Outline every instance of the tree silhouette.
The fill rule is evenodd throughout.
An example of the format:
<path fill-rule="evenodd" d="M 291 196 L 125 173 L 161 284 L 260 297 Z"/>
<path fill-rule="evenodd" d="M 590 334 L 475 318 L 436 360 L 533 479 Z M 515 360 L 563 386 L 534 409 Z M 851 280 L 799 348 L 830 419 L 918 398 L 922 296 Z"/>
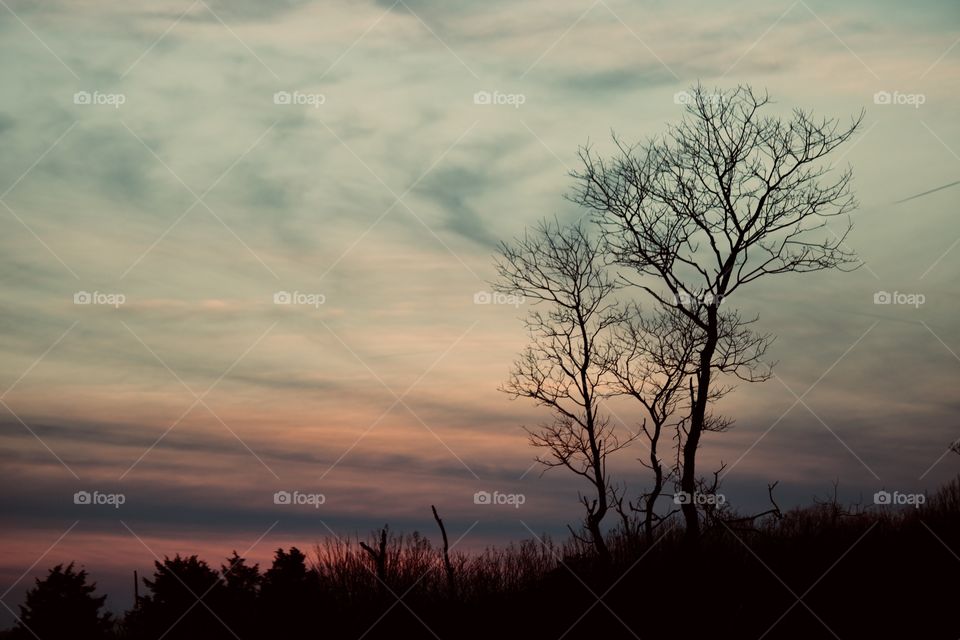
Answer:
<path fill-rule="evenodd" d="M 44 579 L 36 579 L 34 587 L 27 592 L 24 605 L 20 605 L 20 615 L 12 636 L 17 639 L 38 638 L 45 640 L 58 640 L 72 638 L 83 638 L 93 640 L 108 637 L 113 623 L 109 613 L 99 613 L 107 596 L 94 596 L 95 583 L 87 584 L 87 572 L 83 569 L 75 571 L 73 562 L 66 566 L 60 564 L 50 570 Z"/>
<path fill-rule="evenodd" d="M 235 633 L 224 620 L 224 583 L 217 571 L 212 569 L 195 555 L 183 558 L 178 553 L 173 559 L 167 558 L 162 562 L 156 561 L 153 579 L 143 578 L 143 582 L 150 594 L 140 598 L 135 609 L 127 619 L 134 637 L 154 640 L 160 637 L 167 639 L 212 638 L 233 638 Z"/>
<path fill-rule="evenodd" d="M 276 632 L 278 637 L 285 637 L 285 634 L 293 634 L 300 630 L 309 628 L 311 621 L 316 619 L 320 597 L 318 591 L 318 577 L 316 572 L 306 566 L 306 557 L 297 547 L 291 547 L 288 553 L 281 548 L 277 548 L 271 568 L 264 573 L 261 591 L 264 618 L 269 621 L 270 628 Z"/>
<path fill-rule="evenodd" d="M 729 308 L 728 298 L 747 284 L 769 275 L 855 266 L 855 257 L 843 244 L 850 225 L 839 235 L 827 226 L 829 218 L 847 215 L 856 205 L 850 189 L 852 175 L 849 169 L 836 173 L 822 159 L 851 138 L 862 120 L 862 115 L 843 128 L 835 119 L 815 119 L 811 113 L 797 108 L 787 120 L 765 114 L 772 101 L 745 85 L 727 92 L 709 92 L 697 85 L 682 121 L 660 138 L 628 147 L 614 137 L 619 153 L 609 161 L 596 158 L 589 146 L 580 150 L 583 168 L 573 174 L 578 184 L 570 199 L 593 211 L 611 258 L 636 275 L 628 281 L 646 293 L 658 306 L 685 314 L 700 334 L 689 419 L 682 448 L 680 490 L 694 495 L 698 482 L 696 459 L 701 438 L 710 425 L 708 409 L 719 374 L 731 374 L 749 381 L 767 378 L 758 372 L 759 359 L 769 340 L 750 331 L 750 322 Z M 700 529 L 697 506 L 690 501 L 682 506 L 688 541 L 697 541 Z"/>
<path fill-rule="evenodd" d="M 654 473 L 653 487 L 643 494 L 639 505 L 624 504 L 625 496 L 618 499 L 617 508 L 623 518 L 626 532 L 631 532 L 631 511 L 641 511 L 644 534 L 648 542 L 652 542 L 655 527 L 666 520 L 674 511 L 659 515 L 655 506 L 667 483 L 677 475 L 676 464 L 665 468 L 659 447 L 661 438 L 666 430 L 677 438 L 689 414 L 687 387 L 689 376 L 695 372 L 696 336 L 689 318 L 673 309 L 644 314 L 638 305 L 628 305 L 624 315 L 609 337 L 603 352 L 603 365 L 612 377 L 611 394 L 631 397 L 640 403 L 646 415 L 641 424 L 641 431 L 647 446 L 647 459 L 639 458 L 640 462 Z"/>
<path fill-rule="evenodd" d="M 252 602 L 258 596 L 262 579 L 258 564 L 251 566 L 246 564 L 245 559 L 234 550 L 232 556 L 227 559 L 229 565 L 221 565 L 221 573 L 224 583 L 224 589 L 231 599 L 240 602 Z"/>
<path fill-rule="evenodd" d="M 586 511 L 585 526 L 601 561 L 609 561 L 609 552 L 600 527 L 614 497 L 606 466 L 608 456 L 629 444 L 632 438 L 620 439 L 600 409 L 605 375 L 600 350 L 605 332 L 620 320 L 612 295 L 618 288 L 607 272 L 600 242 L 589 237 L 582 222 L 563 228 L 558 221 L 543 221 L 512 244 L 502 243 L 497 268 L 499 279 L 495 285 L 498 291 L 521 295 L 545 306 L 546 310 L 533 309 L 525 319 L 531 344 L 516 362 L 510 378 L 501 389 L 514 397 L 528 397 L 551 410 L 554 420 L 535 429 L 528 429 L 532 445 L 547 450 L 548 455 L 536 458 L 547 467 L 565 467 L 590 482 L 592 493 L 579 496 Z"/>
<path fill-rule="evenodd" d="M 376 586 L 378 594 L 382 596 L 386 593 L 387 567 L 388 555 L 387 550 L 389 530 L 388 524 L 379 530 L 376 548 L 363 541 L 359 541 L 359 545 L 366 553 L 371 560 L 374 566 L 374 574 L 376 578 Z"/>
<path fill-rule="evenodd" d="M 225 621 L 231 629 L 250 629 L 258 622 L 259 614 L 259 596 L 263 578 L 260 573 L 258 564 L 250 565 L 234 550 L 232 556 L 227 559 L 228 565 L 221 565 L 221 574 L 223 581 L 223 603 L 224 607 L 223 616 Z"/>

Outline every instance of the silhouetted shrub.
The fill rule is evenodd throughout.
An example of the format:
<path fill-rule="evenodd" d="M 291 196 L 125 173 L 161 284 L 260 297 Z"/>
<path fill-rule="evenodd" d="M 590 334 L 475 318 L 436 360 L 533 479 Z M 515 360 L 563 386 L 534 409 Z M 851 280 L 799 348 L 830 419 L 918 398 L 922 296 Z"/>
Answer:
<path fill-rule="evenodd" d="M 291 547 L 289 553 L 277 548 L 271 568 L 264 573 L 261 594 L 262 613 L 273 631 L 278 633 L 278 637 L 283 637 L 308 627 L 315 622 L 321 604 L 316 571 L 307 567 L 305 555 L 295 547 Z"/>
<path fill-rule="evenodd" d="M 16 640 L 39 637 L 43 640 L 53 640 L 81 638 L 96 640 L 107 637 L 112 627 L 111 614 L 100 612 L 107 596 L 94 596 L 95 583 L 87 584 L 87 572 L 83 569 L 75 571 L 73 562 L 65 567 L 61 564 L 50 570 L 45 578 L 36 580 L 36 585 L 26 594 L 25 603 L 20 606 L 20 618 L 12 635 Z"/>
<path fill-rule="evenodd" d="M 760 519 L 744 518 L 729 508 L 710 521 L 697 549 L 685 548 L 680 521 L 667 521 L 652 544 L 636 534 L 610 533 L 611 564 L 597 562 L 593 546 L 574 539 L 559 545 L 545 537 L 473 553 L 455 552 L 450 559 L 459 585 L 454 597 L 447 587 L 441 551 L 418 533 L 403 535 L 382 530 L 364 541 L 376 554 L 363 550 L 360 539 L 326 538 L 317 545 L 312 563 L 298 548 L 277 549 L 271 567 L 263 573 L 235 553 L 217 572 L 195 556 L 158 561 L 153 578 L 143 580 L 149 592 L 125 618 L 126 639 L 147 640 L 186 638 L 259 640 L 415 638 L 583 638 L 798 638 L 957 638 L 960 628 L 954 611 L 959 600 L 960 476 L 929 496 L 920 508 L 845 506 L 834 498 Z M 104 637 L 110 618 L 96 614 L 104 602 L 72 567 L 56 567 L 32 592 L 22 609 L 38 624 L 73 620 L 66 635 L 38 633 L 41 639 Z M 696 608 L 674 596 L 693 585 Z M 382 583 L 375 575 L 383 548 Z"/>
<path fill-rule="evenodd" d="M 156 561 L 153 579 L 143 578 L 143 582 L 151 594 L 140 597 L 133 612 L 128 615 L 128 631 L 135 640 L 156 640 L 161 637 L 171 640 L 202 638 L 230 638 L 234 637 L 224 624 L 223 617 L 226 613 L 224 584 L 218 572 L 210 567 L 196 556 L 182 557 L 178 554 L 174 559 L 167 558 L 162 562 Z"/>
<path fill-rule="evenodd" d="M 263 579 L 260 573 L 258 563 L 251 566 L 234 550 L 233 555 L 227 559 L 227 565 L 221 565 L 221 575 L 223 582 L 223 620 L 230 629 L 249 631 L 257 626 L 261 617 L 260 595 Z"/>

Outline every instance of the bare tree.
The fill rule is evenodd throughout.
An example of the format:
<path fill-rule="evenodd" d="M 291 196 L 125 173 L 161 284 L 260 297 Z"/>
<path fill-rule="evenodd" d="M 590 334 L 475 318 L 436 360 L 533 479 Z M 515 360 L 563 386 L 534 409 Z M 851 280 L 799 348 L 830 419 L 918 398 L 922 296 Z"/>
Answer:
<path fill-rule="evenodd" d="M 646 417 L 640 425 L 647 448 L 647 460 L 639 459 L 642 464 L 653 472 L 653 487 L 639 497 L 642 504 L 623 503 L 624 497 L 620 495 L 617 507 L 626 523 L 629 518 L 628 510 L 641 512 L 644 534 L 648 543 L 653 540 L 654 529 L 675 511 L 660 515 L 655 508 L 665 485 L 675 474 L 675 467 L 665 467 L 659 451 L 659 444 L 664 431 L 680 429 L 685 418 L 686 383 L 692 374 L 696 347 L 690 319 L 672 310 L 643 314 L 638 305 L 628 305 L 620 323 L 611 333 L 603 353 L 604 366 L 612 377 L 611 394 L 633 397 L 643 406 Z"/>
<path fill-rule="evenodd" d="M 681 452 L 688 436 L 693 394 L 688 392 L 697 373 L 698 356 L 703 346 L 703 335 L 688 316 L 672 308 L 643 313 L 638 305 L 628 305 L 604 350 L 604 365 L 612 379 L 610 395 L 626 395 L 641 403 L 646 416 L 641 424 L 641 430 L 648 448 L 648 460 L 640 459 L 641 464 L 653 471 L 654 483 L 652 489 L 641 495 L 641 507 L 630 503 L 624 508 L 622 495 L 616 505 L 622 517 L 627 518 L 626 509 L 642 512 L 645 538 L 652 542 L 654 529 L 676 512 L 657 514 L 656 504 L 669 480 L 678 480 L 683 467 Z M 771 337 L 752 332 L 738 314 L 724 313 L 718 330 L 717 367 L 725 371 L 756 365 Z M 703 430 L 707 432 L 724 432 L 733 427 L 733 420 L 707 411 Z M 676 445 L 673 465 L 665 468 L 659 446 L 665 431 L 671 433 Z M 708 406 L 732 390 L 732 386 L 714 384 L 709 392 Z M 698 479 L 698 487 L 709 486 Z M 715 492 L 718 485 L 715 481 L 710 492 Z M 753 374 L 757 379 L 765 374 Z M 716 479 L 721 470 L 714 473 Z"/>
<path fill-rule="evenodd" d="M 525 321 L 531 340 L 530 345 L 515 363 L 512 373 L 502 390 L 514 397 L 527 397 L 552 410 L 552 421 L 527 431 L 534 446 L 546 450 L 547 454 L 536 459 L 548 468 L 564 467 L 587 480 L 593 488 L 589 495 L 580 494 L 580 499 L 586 511 L 585 527 L 602 562 L 610 558 L 604 539 L 601 524 L 609 509 L 613 494 L 606 464 L 609 455 L 627 445 L 632 438 L 619 439 L 605 414 L 600 409 L 605 375 L 599 353 L 605 332 L 620 320 L 620 315 L 612 296 L 618 287 L 607 271 L 600 242 L 589 237 L 582 222 L 566 228 L 555 221 L 544 221 L 512 244 L 502 244 L 497 265 L 499 279 L 495 286 L 499 292 L 517 294 L 540 306 L 530 311 Z"/>
<path fill-rule="evenodd" d="M 378 546 L 375 548 L 362 541 L 359 542 L 359 546 L 368 554 L 373 562 L 375 569 L 375 574 L 377 581 L 377 591 L 382 596 L 386 588 L 388 555 L 387 551 L 388 535 L 388 525 L 385 526 L 379 530 L 379 539 Z"/>
<path fill-rule="evenodd" d="M 831 217 L 845 216 L 857 205 L 851 193 L 851 170 L 835 171 L 823 158 L 850 139 L 862 120 L 862 115 L 843 127 L 836 119 L 815 119 L 811 112 L 795 109 L 789 119 L 767 116 L 770 98 L 743 86 L 727 92 L 710 92 L 697 85 L 682 122 L 669 128 L 664 137 L 628 147 L 615 138 L 619 153 L 610 161 L 599 160 L 588 147 L 580 151 L 583 169 L 572 174 L 579 184 L 570 199 L 593 211 L 612 259 L 637 274 L 628 280 L 666 309 L 674 309 L 689 318 L 701 338 L 692 384 L 690 418 L 682 449 L 681 491 L 694 494 L 697 484 L 696 457 L 702 434 L 709 429 L 709 405 L 718 373 L 732 374 L 750 381 L 766 377 L 758 373 L 759 357 L 769 341 L 749 331 L 751 322 L 720 308 L 739 288 L 767 275 L 855 267 L 855 256 L 843 244 L 851 223 L 838 235 L 826 225 Z M 682 505 L 688 540 L 697 541 L 700 529 L 696 503 Z M 726 347 L 722 346 L 724 330 L 728 335 Z"/>

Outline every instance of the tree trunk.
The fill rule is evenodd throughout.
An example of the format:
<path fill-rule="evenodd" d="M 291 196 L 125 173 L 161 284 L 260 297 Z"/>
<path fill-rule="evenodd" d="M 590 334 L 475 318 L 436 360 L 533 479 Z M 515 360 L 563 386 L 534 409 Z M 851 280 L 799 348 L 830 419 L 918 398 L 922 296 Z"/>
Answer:
<path fill-rule="evenodd" d="M 593 482 L 598 495 L 595 509 L 588 510 L 587 525 L 602 566 L 610 563 L 610 554 L 602 534 L 601 523 L 608 510 L 607 493 L 607 483 L 604 471 L 604 456 L 596 436 L 596 418 L 594 408 L 594 399 L 588 379 L 591 362 L 591 342 L 588 337 L 587 322 L 578 309 L 578 325 L 583 343 L 583 361 L 580 367 L 580 386 L 582 390 L 593 475 Z"/>
<path fill-rule="evenodd" d="M 611 560 L 611 555 L 603 537 L 602 530 L 600 524 L 607 511 L 606 501 L 604 500 L 602 510 L 600 508 L 593 514 L 588 516 L 587 525 L 589 531 L 601 565 L 605 566 L 609 564 Z"/>
<path fill-rule="evenodd" d="M 430 505 L 435 519 L 441 531 L 443 544 L 443 561 L 446 574 L 448 593 L 453 600 L 457 597 L 456 590 L 456 585 L 454 571 L 449 554 L 449 545 L 447 533 L 444 524 L 437 511 L 434 505 Z"/>
<path fill-rule="evenodd" d="M 700 532 L 697 504 L 695 500 L 696 490 L 696 457 L 701 436 L 705 425 L 712 370 L 712 362 L 718 340 L 718 315 L 716 306 L 709 306 L 708 310 L 707 335 L 705 344 L 700 353 L 695 401 L 691 414 L 690 429 L 683 450 L 683 466 L 681 480 L 681 490 L 688 498 L 681 506 L 686 526 L 685 539 L 688 544 L 698 544 Z"/>
<path fill-rule="evenodd" d="M 594 476 L 593 483 L 597 492 L 596 508 L 588 511 L 587 526 L 601 563 L 605 565 L 609 563 L 610 559 L 609 551 L 605 543 L 601 527 L 601 523 L 608 511 L 607 490 L 606 480 L 603 471 L 603 462 L 599 444 L 596 439 L 594 418 L 591 403 L 587 402 L 588 435 L 593 464 L 592 464 Z"/>
<path fill-rule="evenodd" d="M 662 493 L 663 481 L 662 465 L 660 463 L 656 453 L 657 440 L 656 439 L 651 442 L 650 453 L 650 462 L 655 474 L 655 483 L 653 489 L 647 497 L 646 503 L 644 527 L 645 527 L 645 537 L 648 544 L 652 544 L 653 540 L 653 519 L 655 511 L 656 501 Z M 656 435 L 659 439 L 659 426 Z"/>
<path fill-rule="evenodd" d="M 388 528 L 385 524 L 385 527 L 381 529 L 378 549 L 373 548 L 362 541 L 359 542 L 360 547 L 368 553 L 373 561 L 375 566 L 375 574 L 377 581 L 377 588 L 379 595 L 384 596 L 386 589 L 386 562 L 387 532 Z"/>

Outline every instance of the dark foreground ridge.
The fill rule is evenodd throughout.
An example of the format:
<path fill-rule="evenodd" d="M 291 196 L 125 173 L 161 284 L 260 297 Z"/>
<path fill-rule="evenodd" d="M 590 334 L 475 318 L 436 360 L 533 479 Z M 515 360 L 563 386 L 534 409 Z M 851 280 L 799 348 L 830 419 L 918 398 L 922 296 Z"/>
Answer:
<path fill-rule="evenodd" d="M 848 507 L 829 501 L 755 520 L 727 512 L 706 517 L 703 538 L 695 549 L 685 544 L 677 524 L 667 521 L 650 542 L 623 530 L 610 534 L 611 564 L 604 566 L 583 542 L 555 545 L 548 540 L 528 541 L 478 554 L 446 554 L 421 534 L 397 535 L 384 528 L 366 541 L 324 540 L 309 557 L 297 549 L 278 550 L 269 570 L 247 565 L 236 553 L 218 571 L 196 556 L 166 559 L 143 584 L 137 607 L 117 619 L 99 612 L 105 596 L 96 596 L 85 571 L 59 565 L 27 595 L 16 629 L 0 634 L 1 638 L 176 640 L 180 639 L 415 638 L 465 639 L 660 638 L 841 638 L 893 638 L 956 639 L 960 634 L 960 475 L 916 508 Z"/>

